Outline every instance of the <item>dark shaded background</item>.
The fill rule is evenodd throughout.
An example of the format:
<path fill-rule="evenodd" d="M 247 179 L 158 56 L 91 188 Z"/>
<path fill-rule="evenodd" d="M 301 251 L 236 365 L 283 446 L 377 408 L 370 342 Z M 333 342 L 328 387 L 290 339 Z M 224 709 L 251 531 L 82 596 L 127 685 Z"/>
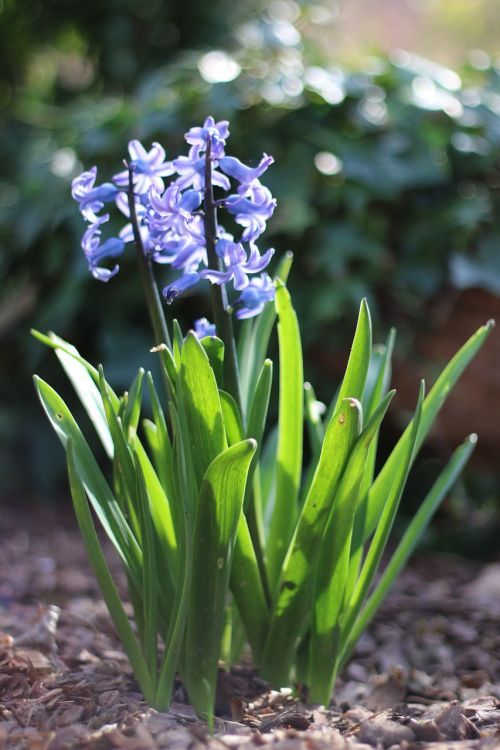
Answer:
<path fill-rule="evenodd" d="M 307 351 L 306 371 L 322 399 L 329 400 L 341 376 L 360 298 L 368 295 L 378 341 L 393 324 L 399 329 L 394 383 L 400 390 L 386 439 L 388 449 L 415 401 L 420 375 L 433 378 L 445 361 L 483 321 L 498 314 L 500 286 L 500 71 L 495 62 L 494 24 L 500 17 L 496 2 L 455 2 L 453 12 L 424 2 L 352 3 L 232 2 L 228 0 L 136 3 L 126 0 L 100 2 L 4 0 L 0 17 L 0 245 L 0 394 L 0 493 L 4 502 L 46 501 L 66 492 L 64 460 L 34 397 L 30 376 L 34 369 L 67 394 L 57 363 L 29 334 L 30 326 L 55 331 L 74 342 L 91 360 L 102 362 L 116 388 L 126 388 L 138 363 L 150 366 L 144 355 L 150 339 L 132 258 L 122 261 L 120 274 L 107 286 L 90 278 L 79 246 L 83 225 L 68 192 L 73 175 L 97 163 L 103 180 L 118 170 L 130 137 L 163 142 L 171 158 L 184 149 L 183 132 L 209 114 L 231 120 L 231 152 L 253 162 L 265 151 L 276 157 L 267 182 L 280 203 L 263 241 L 296 254 L 291 286 Z M 450 527 L 477 529 L 466 541 L 472 554 L 497 533 L 499 427 L 491 408 L 500 398 L 500 345 L 495 332 L 451 402 L 415 475 L 406 508 L 410 512 L 445 459 L 468 432 L 480 432 L 480 445 L 474 466 L 445 508 L 441 526 L 436 526 L 439 546 L 456 544 Z M 177 305 L 174 313 L 187 325 L 210 309 L 202 293 Z M 159 283 L 168 281 L 168 272 L 159 268 Z M 393 49 L 404 44 L 417 52 Z"/>

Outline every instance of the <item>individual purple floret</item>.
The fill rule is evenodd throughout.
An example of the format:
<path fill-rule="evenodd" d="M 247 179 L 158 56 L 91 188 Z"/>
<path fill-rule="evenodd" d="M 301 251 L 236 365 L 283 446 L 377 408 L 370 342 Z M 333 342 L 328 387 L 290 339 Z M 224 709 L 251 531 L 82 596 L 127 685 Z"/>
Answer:
<path fill-rule="evenodd" d="M 275 288 L 271 279 L 267 273 L 263 273 L 260 277 L 253 278 L 237 300 L 234 306 L 236 309 L 236 317 L 240 319 L 244 319 L 256 316 L 263 310 L 265 304 L 269 301 L 273 300 L 275 296 Z"/>
<path fill-rule="evenodd" d="M 199 282 L 200 278 L 199 274 L 195 272 L 188 273 L 173 282 L 163 289 L 163 296 L 165 297 L 167 304 L 171 304 L 177 296 L 178 296 L 188 289 L 194 286 Z"/>
<path fill-rule="evenodd" d="M 125 244 L 122 239 L 114 237 L 107 239 L 104 243 L 100 244 L 101 230 L 99 226 L 109 220 L 109 215 L 104 215 L 98 219 L 98 221 L 90 226 L 85 232 L 81 243 L 87 260 L 89 269 L 95 279 L 106 282 L 111 278 L 118 273 L 119 267 L 117 264 L 111 269 L 104 268 L 99 265 L 102 261 L 108 258 L 115 258 L 121 255 L 124 250 Z"/>
<path fill-rule="evenodd" d="M 191 214 L 200 207 L 202 200 L 202 192 L 195 190 L 187 190 L 183 193 L 177 184 L 172 184 L 162 195 L 152 188 L 149 193 L 149 213 L 147 221 L 151 230 L 157 234 L 165 234 L 170 231 L 178 235 L 184 235 L 191 232 L 196 231 L 195 217 Z"/>
<path fill-rule="evenodd" d="M 205 121 L 202 127 L 192 127 L 185 136 L 185 139 L 190 145 L 199 147 L 201 152 L 207 149 L 207 144 L 209 137 L 211 142 L 211 153 L 213 158 L 221 158 L 224 154 L 224 148 L 226 140 L 229 136 L 229 121 L 222 121 L 215 123 L 213 116 L 208 116 Z"/>
<path fill-rule="evenodd" d="M 157 191 L 162 192 L 164 189 L 164 182 L 162 178 L 173 174 L 174 170 L 171 162 L 166 162 L 165 159 L 166 154 L 164 149 L 159 143 L 153 143 L 148 153 L 138 139 L 129 142 L 128 150 L 131 159 L 130 164 L 134 173 L 134 192 L 140 195 L 147 193 L 150 187 L 154 187 Z M 127 168 L 113 177 L 114 184 L 123 189 L 127 189 L 129 182 L 129 172 Z"/>
<path fill-rule="evenodd" d="M 257 182 L 253 186 L 248 188 L 245 194 L 235 194 L 231 195 L 225 200 L 224 205 L 229 212 L 235 216 L 235 220 L 239 225 L 244 227 L 242 238 L 242 242 L 253 241 L 265 231 L 266 226 L 266 222 L 272 215 L 276 206 L 276 201 L 272 196 L 269 190 Z"/>
<path fill-rule="evenodd" d="M 248 274 L 261 272 L 268 264 L 274 252 L 273 248 L 268 249 L 265 254 L 261 256 L 256 246 L 251 242 L 250 247 L 250 256 L 248 257 L 243 245 L 228 239 L 219 239 L 216 245 L 216 253 L 223 262 L 226 271 L 207 269 L 200 272 L 200 276 L 217 284 L 225 284 L 232 280 L 235 290 L 243 290 L 249 283 Z"/>
<path fill-rule="evenodd" d="M 154 261 L 161 264 L 170 264 L 174 269 L 181 270 L 185 273 L 190 273 L 198 270 L 200 263 L 207 264 L 206 249 L 204 240 L 200 240 L 193 237 L 180 237 L 172 234 L 168 239 L 164 239 L 160 244 L 161 248 L 152 255 Z"/>
<path fill-rule="evenodd" d="M 174 183 L 182 190 L 191 187 L 196 190 L 203 190 L 205 185 L 205 156 L 201 155 L 200 146 L 192 146 L 189 152 L 189 157 L 181 156 L 173 161 L 173 166 L 179 176 Z M 212 171 L 212 185 L 226 190 L 230 190 L 230 182 L 227 176 L 222 174 L 213 168 Z"/>
<path fill-rule="evenodd" d="M 200 339 L 204 338 L 208 336 L 216 336 L 216 327 L 214 323 L 210 323 L 204 316 L 203 318 L 197 319 L 194 323 L 194 329 L 196 336 Z"/>
<path fill-rule="evenodd" d="M 258 166 L 254 168 L 244 165 L 239 159 L 230 156 L 226 156 L 220 160 L 219 165 L 221 170 L 227 175 L 237 180 L 240 184 L 239 192 L 244 191 L 256 181 L 267 169 L 274 161 L 273 157 L 264 153 Z"/>
<path fill-rule="evenodd" d="M 98 212 L 103 208 L 106 203 L 114 200 L 118 192 L 117 187 L 111 183 L 107 183 L 94 187 L 97 173 L 97 167 L 95 166 L 89 170 L 74 178 L 72 182 L 72 197 L 78 202 L 80 211 L 85 219 L 90 222 L 94 222 L 98 221 Z"/>

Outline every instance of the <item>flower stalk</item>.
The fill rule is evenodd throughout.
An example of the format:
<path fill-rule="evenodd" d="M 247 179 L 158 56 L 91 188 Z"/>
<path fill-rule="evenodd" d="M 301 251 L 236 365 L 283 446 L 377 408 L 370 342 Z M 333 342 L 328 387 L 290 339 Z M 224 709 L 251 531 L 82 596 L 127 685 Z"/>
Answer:
<path fill-rule="evenodd" d="M 157 347 L 164 342 L 171 350 L 171 342 L 161 302 L 149 257 L 145 253 L 138 222 L 135 201 L 133 178 L 134 170 L 130 164 L 127 168 L 129 175 L 127 197 L 136 250 L 136 255 L 151 322 L 155 339 L 154 343 Z"/>
<path fill-rule="evenodd" d="M 233 397 L 240 408 L 241 414 L 241 398 L 237 356 L 232 319 L 229 309 L 225 284 L 211 284 L 211 296 L 214 319 L 217 332 L 225 346 L 224 369 L 224 386 Z M 217 234 L 217 211 L 213 193 L 212 178 L 211 138 L 208 137 L 205 158 L 204 205 L 204 219 L 205 239 L 208 267 L 216 271 L 221 271 L 221 263 L 215 249 Z"/>

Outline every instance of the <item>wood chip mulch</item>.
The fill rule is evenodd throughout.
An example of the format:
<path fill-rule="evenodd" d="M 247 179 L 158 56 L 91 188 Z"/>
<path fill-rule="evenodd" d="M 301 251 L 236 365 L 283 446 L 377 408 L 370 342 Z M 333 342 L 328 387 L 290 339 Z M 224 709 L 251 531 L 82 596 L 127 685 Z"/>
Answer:
<path fill-rule="evenodd" d="M 290 689 L 272 690 L 248 664 L 227 672 L 221 669 L 215 735 L 211 738 L 188 704 L 181 684 L 176 685 L 171 711 L 162 714 L 148 708 L 140 695 L 99 594 L 74 524 L 62 512 L 4 510 L 0 530 L 0 748 L 4 750 L 206 750 L 270 748 L 277 750 L 369 750 L 373 748 L 452 750 L 500 748 L 500 562 L 482 566 L 456 558 L 420 557 L 405 571 L 368 633 L 362 636 L 352 662 L 339 680 L 331 707 L 310 706 L 297 700 Z"/>

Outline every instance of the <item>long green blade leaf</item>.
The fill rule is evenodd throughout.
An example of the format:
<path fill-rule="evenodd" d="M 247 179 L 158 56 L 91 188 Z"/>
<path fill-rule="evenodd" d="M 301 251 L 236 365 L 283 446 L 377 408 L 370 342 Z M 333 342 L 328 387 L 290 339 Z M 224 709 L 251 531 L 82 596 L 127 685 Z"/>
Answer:
<path fill-rule="evenodd" d="M 151 515 L 150 501 L 140 462 L 136 452 L 135 457 L 135 472 L 137 480 L 136 490 L 138 498 L 139 515 L 141 530 L 143 561 L 142 593 L 143 603 L 144 638 L 144 650 L 146 662 L 156 690 L 157 672 L 157 642 L 159 621 L 158 616 L 158 583 L 157 579 L 160 566 L 155 553 L 155 541 L 154 530 Z"/>
<path fill-rule="evenodd" d="M 372 347 L 372 334 L 370 313 L 366 299 L 363 299 L 360 306 L 359 314 L 357 324 L 350 355 L 345 373 L 333 412 L 336 412 L 341 402 L 344 398 L 355 398 L 362 401 L 369 366 Z"/>
<path fill-rule="evenodd" d="M 285 286 L 281 285 L 276 290 L 276 308 L 278 316 L 278 330 L 280 361 L 279 429 L 277 455 L 275 500 L 268 543 L 268 564 L 271 586 L 275 586 L 298 515 L 298 499 L 302 466 L 303 418 L 303 367 L 301 341 L 297 317 L 291 303 L 290 296 Z"/>
<path fill-rule="evenodd" d="M 393 479 L 393 483 L 372 541 L 369 548 L 360 574 L 349 602 L 348 608 L 342 623 L 342 639 L 348 637 L 358 613 L 375 575 L 390 534 L 408 476 L 414 451 L 420 423 L 425 389 L 424 383 L 422 380 L 415 415 L 412 421 L 412 429 L 408 443 L 407 452 Z"/>
<path fill-rule="evenodd" d="M 76 470 L 83 484 L 98 518 L 130 574 L 138 584 L 140 579 L 141 561 L 141 553 L 136 541 L 92 453 L 77 424 L 65 403 L 47 383 L 35 376 L 35 386 L 44 409 L 60 441 L 66 449 L 69 440 L 72 443 Z"/>
<path fill-rule="evenodd" d="M 61 339 L 53 333 L 46 337 L 36 332 L 32 333 L 44 343 L 54 347 L 56 355 L 73 386 L 78 396 L 89 416 L 107 454 L 111 459 L 113 455 L 113 444 L 105 416 L 101 398 L 96 383 L 96 377 L 97 371 L 88 363 L 80 357 L 79 353 L 75 347 Z"/>
<path fill-rule="evenodd" d="M 188 333 L 182 349 L 178 392 L 179 402 L 179 416 L 186 440 L 190 448 L 192 464 L 196 481 L 199 488 L 209 464 L 227 447 L 221 404 L 216 379 L 204 349 L 194 334 Z"/>
<path fill-rule="evenodd" d="M 413 552 L 423 532 L 446 495 L 460 474 L 474 449 L 477 442 L 477 436 L 473 434 L 456 450 L 446 467 L 436 481 L 407 528 L 405 533 L 373 592 L 367 601 L 356 621 L 346 641 L 341 658 L 340 667 L 345 665 L 357 641 L 372 619 L 383 601 L 388 591 Z"/>
<path fill-rule="evenodd" d="M 356 442 L 350 456 L 338 490 L 338 494 L 325 530 L 318 556 L 314 586 L 313 626 L 311 631 L 310 654 L 310 701 L 315 702 L 328 703 L 336 674 L 340 636 L 340 619 L 345 603 L 345 591 L 348 578 L 351 540 L 358 496 L 370 444 L 377 432 L 391 400 L 394 395 L 393 391 L 386 396 L 372 416 Z"/>
<path fill-rule="evenodd" d="M 213 714 L 217 669 L 224 624 L 224 615 L 231 565 L 232 553 L 243 503 L 247 474 L 256 446 L 255 441 L 245 440 L 227 449 L 211 463 L 201 484 L 195 524 L 193 547 L 194 560 L 191 593 L 186 634 L 186 652 L 184 676 L 190 701 L 200 715 L 211 721 Z"/>
<path fill-rule="evenodd" d="M 246 518 L 241 514 L 238 526 L 237 536 L 231 569 L 230 585 L 240 613 L 256 664 L 260 664 L 269 622 L 269 612 L 260 570 Z"/>
<path fill-rule="evenodd" d="M 421 421 L 415 448 L 416 454 L 427 435 L 437 415 L 460 376 L 481 347 L 492 329 L 494 322 L 490 321 L 475 333 L 454 356 L 439 377 L 424 402 Z M 363 543 L 372 534 L 378 520 L 392 482 L 392 478 L 406 451 L 412 428 L 411 422 L 396 445 L 372 486 L 369 493 L 364 526 L 360 533 L 359 543 Z"/>
<path fill-rule="evenodd" d="M 100 546 L 86 498 L 84 486 L 80 478 L 80 472 L 76 464 L 76 459 L 71 438 L 67 444 L 67 458 L 69 478 L 72 498 L 78 523 L 89 559 L 93 568 L 103 596 L 116 629 L 128 657 L 145 698 L 150 703 L 154 703 L 154 684 L 136 638 L 131 627 L 110 573 Z"/>
<path fill-rule="evenodd" d="M 301 512 L 295 533 L 281 573 L 276 601 L 272 614 L 263 663 L 266 676 L 276 684 L 287 684 L 297 640 L 301 634 L 311 605 L 311 587 L 310 582 L 326 521 L 331 510 L 337 488 L 353 446 L 359 434 L 362 416 L 360 403 L 354 399 L 345 399 L 340 405 L 339 410 L 333 415 L 327 428 L 317 468 L 309 491 Z"/>

